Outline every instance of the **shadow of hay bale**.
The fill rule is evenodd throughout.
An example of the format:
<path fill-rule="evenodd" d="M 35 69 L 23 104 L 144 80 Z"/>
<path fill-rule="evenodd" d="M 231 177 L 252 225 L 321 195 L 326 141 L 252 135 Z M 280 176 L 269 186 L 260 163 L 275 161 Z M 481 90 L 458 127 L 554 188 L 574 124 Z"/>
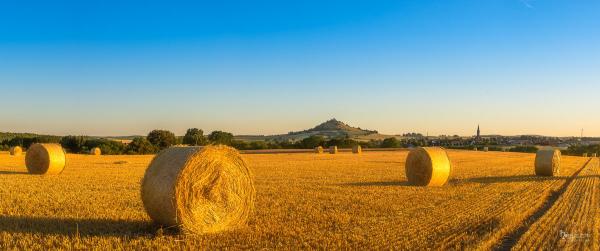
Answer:
<path fill-rule="evenodd" d="M 411 186 L 409 182 L 407 181 L 375 181 L 373 182 L 362 182 L 344 183 L 340 184 L 341 186 L 362 187 L 372 187 L 370 186 L 379 187 L 402 186 Z"/>
<path fill-rule="evenodd" d="M 500 176 L 478 177 L 462 179 L 453 179 L 448 182 L 452 184 L 469 183 L 479 183 L 483 184 L 502 183 L 527 182 L 542 182 L 550 180 L 565 180 L 569 177 L 551 176 L 547 176 L 525 175 L 519 175 L 515 176 Z"/>
<path fill-rule="evenodd" d="M 153 235 L 157 229 L 150 221 L 126 220 L 98 219 L 69 219 L 22 216 L 0 216 L 0 232 L 19 233 L 47 234 L 64 235 L 68 235 L 73 236 L 78 235 L 82 237 L 89 236 L 142 236 Z"/>
<path fill-rule="evenodd" d="M 364 162 L 371 163 L 376 163 L 393 164 L 403 164 L 406 162 L 400 161 L 383 161 L 374 160 L 370 161 L 366 161 Z"/>
<path fill-rule="evenodd" d="M 0 175 L 24 175 L 29 174 L 28 172 L 24 172 L 12 171 L 0 171 Z"/>

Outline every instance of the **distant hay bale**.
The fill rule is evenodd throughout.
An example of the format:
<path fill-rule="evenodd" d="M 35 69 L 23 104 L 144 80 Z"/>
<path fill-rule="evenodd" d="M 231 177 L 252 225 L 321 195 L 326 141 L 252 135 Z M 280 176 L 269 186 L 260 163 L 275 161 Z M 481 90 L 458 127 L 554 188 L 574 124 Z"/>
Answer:
<path fill-rule="evenodd" d="M 486 152 L 490 151 L 489 150 L 489 148 L 487 147 L 483 147 L 483 151 Z"/>
<path fill-rule="evenodd" d="M 101 155 L 101 149 L 98 147 L 96 147 L 92 149 L 91 148 L 90 153 L 92 155 Z"/>
<path fill-rule="evenodd" d="M 246 223 L 250 214 L 254 208 L 255 190 L 251 172 L 237 150 L 227 146 L 219 145 L 217 146 L 195 147 L 172 147 L 159 152 L 154 158 L 147 169 L 142 182 L 141 194 L 146 213 L 157 223 L 166 227 L 179 226 L 184 233 L 193 234 L 216 233 L 237 227 Z"/>
<path fill-rule="evenodd" d="M 355 154 L 361 154 L 362 152 L 362 147 L 359 145 L 355 145 L 357 146 L 353 146 L 352 151 Z"/>
<path fill-rule="evenodd" d="M 478 151 L 478 148 L 476 147 L 472 150 L 474 151 Z"/>
<path fill-rule="evenodd" d="M 442 186 L 447 183 L 451 169 L 451 163 L 445 149 L 437 147 L 419 147 L 410 151 L 406 160 L 405 167 L 406 175 L 409 183 L 413 185 L 422 186 Z"/>
<path fill-rule="evenodd" d="M 593 157 L 597 157 L 597 153 L 593 153 L 592 156 Z"/>
<path fill-rule="evenodd" d="M 584 157 L 588 157 L 588 153 L 583 153 L 582 157 L 583 156 Z"/>
<path fill-rule="evenodd" d="M 315 153 L 320 154 L 324 153 L 323 152 L 323 147 L 319 146 L 318 146 L 314 148 L 315 152 Z"/>
<path fill-rule="evenodd" d="M 329 153 L 332 154 L 336 154 L 338 153 L 338 149 L 337 146 L 330 146 L 329 149 Z"/>
<path fill-rule="evenodd" d="M 9 151 L 10 155 L 14 156 L 18 156 L 22 155 L 22 148 L 19 146 L 13 146 L 15 147 L 11 147 Z"/>
<path fill-rule="evenodd" d="M 554 176 L 560 174 L 561 154 L 560 150 L 550 149 L 543 149 L 537 151 L 535 161 L 535 174 L 539 176 Z"/>
<path fill-rule="evenodd" d="M 28 171 L 32 174 L 60 174 L 63 170 L 66 164 L 66 160 L 65 153 L 61 145 L 57 144 L 35 144 L 31 146 L 27 151 L 25 160 Z"/>

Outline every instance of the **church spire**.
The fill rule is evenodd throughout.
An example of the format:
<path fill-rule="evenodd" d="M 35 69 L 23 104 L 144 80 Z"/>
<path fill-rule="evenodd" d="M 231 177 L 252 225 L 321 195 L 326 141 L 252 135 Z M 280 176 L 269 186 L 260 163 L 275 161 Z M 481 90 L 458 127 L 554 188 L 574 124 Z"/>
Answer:
<path fill-rule="evenodd" d="M 481 136 L 480 131 L 481 133 L 480 128 L 479 124 L 478 123 L 477 132 L 477 138 L 480 138 Z"/>

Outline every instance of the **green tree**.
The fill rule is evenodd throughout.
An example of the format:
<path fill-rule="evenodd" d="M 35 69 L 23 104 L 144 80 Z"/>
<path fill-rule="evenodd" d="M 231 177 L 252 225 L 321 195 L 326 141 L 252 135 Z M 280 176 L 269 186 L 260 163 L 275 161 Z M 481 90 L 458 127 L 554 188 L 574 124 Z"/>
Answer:
<path fill-rule="evenodd" d="M 333 146 L 337 146 L 340 148 L 346 148 L 354 146 L 359 144 L 358 142 L 347 137 L 343 137 L 341 138 L 333 138 L 325 142 L 324 144 L 326 147 Z"/>
<path fill-rule="evenodd" d="M 323 146 L 325 142 L 325 141 L 324 137 L 316 135 L 313 135 L 309 137 L 303 139 L 300 144 L 301 146 L 301 148 L 310 149 L 314 148 L 318 146 Z"/>
<path fill-rule="evenodd" d="M 127 153 L 130 154 L 151 154 L 156 152 L 157 148 L 151 143 L 146 139 L 142 137 L 137 137 L 132 140 L 132 141 L 127 147 Z"/>
<path fill-rule="evenodd" d="M 156 147 L 161 150 L 169 147 L 175 144 L 176 144 L 176 139 L 175 134 L 167 130 L 153 130 L 148 134 L 147 139 L 150 143 Z"/>
<path fill-rule="evenodd" d="M 250 148 L 253 149 L 268 149 L 269 147 L 269 145 L 264 141 L 254 141 L 250 142 Z"/>
<path fill-rule="evenodd" d="M 82 136 L 64 136 L 60 141 L 60 143 L 64 149 L 65 149 L 69 152 L 74 153 L 81 153 L 84 149 L 84 148 L 86 141 L 86 137 Z"/>
<path fill-rule="evenodd" d="M 384 148 L 396 148 L 401 146 L 401 144 L 399 140 L 394 137 L 390 137 L 392 138 L 388 138 L 384 139 L 382 143 L 381 142 L 381 147 Z"/>
<path fill-rule="evenodd" d="M 206 145 L 207 144 L 207 140 L 205 136 L 203 134 L 203 130 L 195 128 L 192 128 L 188 129 L 184 137 L 183 138 L 183 144 L 186 144 L 194 146 Z"/>
<path fill-rule="evenodd" d="M 123 143 L 116 141 L 105 139 L 88 139 L 84 144 L 84 151 L 89 151 L 94 148 L 96 147 L 100 148 L 102 154 L 105 155 L 119 155 L 124 153 L 126 149 L 126 147 Z"/>
<path fill-rule="evenodd" d="M 208 139 L 214 144 L 220 144 L 227 145 L 231 145 L 233 141 L 233 134 L 227 132 L 219 131 L 214 131 L 209 134 Z"/>
<path fill-rule="evenodd" d="M 534 153 L 538 151 L 538 148 L 534 146 L 516 146 L 509 149 L 510 152 L 521 152 L 530 153 Z"/>

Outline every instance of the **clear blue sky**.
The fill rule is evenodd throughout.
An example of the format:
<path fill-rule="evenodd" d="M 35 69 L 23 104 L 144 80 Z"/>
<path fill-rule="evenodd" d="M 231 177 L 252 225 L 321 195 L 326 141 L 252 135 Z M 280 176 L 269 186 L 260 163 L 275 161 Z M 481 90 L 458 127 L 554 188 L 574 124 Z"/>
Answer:
<path fill-rule="evenodd" d="M 145 134 L 153 128 L 169 129 L 180 135 L 191 126 L 209 131 L 219 129 L 239 134 L 272 134 L 305 129 L 333 117 L 353 125 L 388 133 L 419 132 L 423 133 L 472 135 L 479 122 L 484 133 L 517 134 L 578 135 L 582 127 L 587 135 L 600 135 L 600 1 L 558 1 L 553 0 L 441 1 L 242 1 L 181 2 L 169 1 L 0 1 L 0 131 L 31 132 L 54 134 L 118 135 Z"/>

